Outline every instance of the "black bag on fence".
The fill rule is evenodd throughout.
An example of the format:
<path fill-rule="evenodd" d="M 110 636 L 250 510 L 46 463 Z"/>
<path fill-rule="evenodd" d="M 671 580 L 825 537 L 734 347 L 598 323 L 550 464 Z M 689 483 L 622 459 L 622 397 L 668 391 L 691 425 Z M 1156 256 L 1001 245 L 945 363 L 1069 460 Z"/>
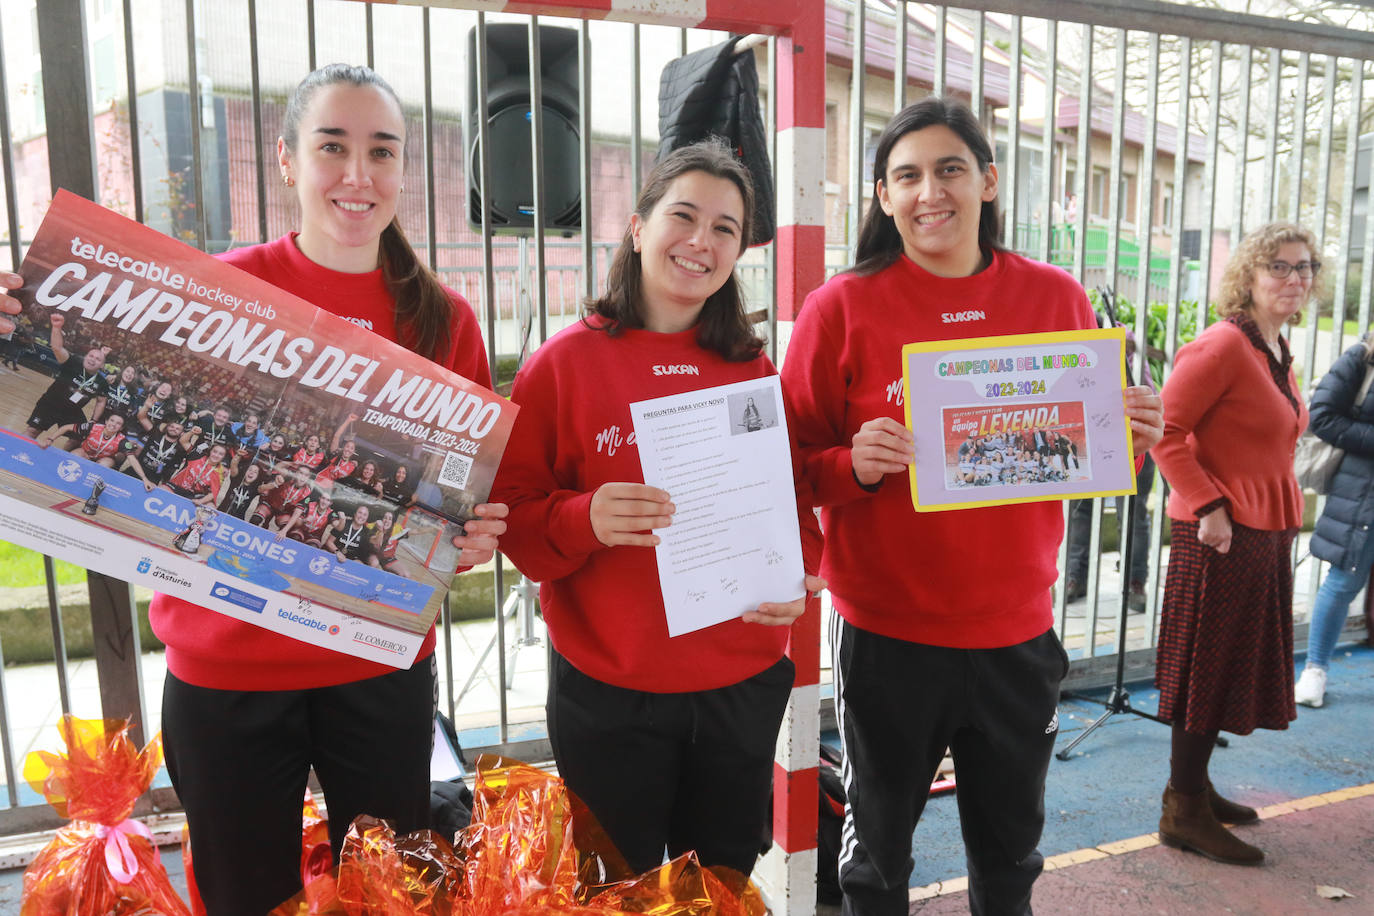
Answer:
<path fill-rule="evenodd" d="M 472 817 L 473 793 L 462 780 L 431 781 L 430 814 L 430 828 L 451 842 L 455 834 L 469 826 Z"/>

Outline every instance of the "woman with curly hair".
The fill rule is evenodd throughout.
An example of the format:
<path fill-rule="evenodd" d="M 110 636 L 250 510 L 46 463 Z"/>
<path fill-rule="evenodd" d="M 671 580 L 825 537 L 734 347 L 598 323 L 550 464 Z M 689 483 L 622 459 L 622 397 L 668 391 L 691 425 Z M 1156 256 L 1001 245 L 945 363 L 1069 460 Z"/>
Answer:
<path fill-rule="evenodd" d="M 1292 223 L 1270 223 L 1247 235 L 1227 264 L 1216 306 L 1222 319 L 1178 352 L 1174 370 L 1163 390 L 1165 433 L 1152 454 L 1173 491 L 1167 506 L 1172 535 L 1156 667 L 1160 717 L 1173 723 L 1170 776 L 1164 795 L 1159 832 L 1161 842 L 1231 864 L 1262 863 L 1263 852 L 1239 839 L 1222 825 L 1255 821 L 1255 809 L 1226 800 L 1212 788 L 1207 767 L 1220 730 L 1246 735 L 1256 728 L 1284 729 L 1294 717 L 1291 541 L 1302 522 L 1303 498 L 1293 472 L 1293 449 L 1309 419 L 1292 368 L 1292 356 L 1281 330 L 1309 303 L 1320 266 L 1312 233 Z"/>

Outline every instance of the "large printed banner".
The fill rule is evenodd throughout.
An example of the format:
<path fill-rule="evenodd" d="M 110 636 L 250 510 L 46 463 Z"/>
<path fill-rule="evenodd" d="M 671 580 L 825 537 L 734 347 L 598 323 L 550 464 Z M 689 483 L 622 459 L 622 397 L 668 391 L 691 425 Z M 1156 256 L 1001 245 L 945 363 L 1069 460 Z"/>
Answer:
<path fill-rule="evenodd" d="M 1046 500 L 1106 496 L 1135 492 L 1135 479 L 1130 430 L 1124 414 L 1124 330 L 1117 328 L 906 344 L 903 350 L 907 424 L 916 436 L 916 459 L 910 470 L 913 503 L 919 512 Z"/>
<path fill-rule="evenodd" d="M 0 537 L 105 573 L 138 582 L 303 641 L 400 667 L 409 666 L 438 612 L 460 557 L 453 540 L 489 492 L 518 408 L 490 391 L 221 261 L 67 192 L 58 193 L 23 263 L 21 334 L 37 344 L 18 370 L 0 373 Z"/>

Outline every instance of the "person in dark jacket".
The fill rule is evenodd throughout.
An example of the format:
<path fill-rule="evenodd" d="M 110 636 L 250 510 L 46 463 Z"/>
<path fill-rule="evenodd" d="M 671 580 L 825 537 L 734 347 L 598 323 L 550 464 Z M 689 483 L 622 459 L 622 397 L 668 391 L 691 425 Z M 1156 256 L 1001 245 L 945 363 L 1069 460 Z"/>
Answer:
<path fill-rule="evenodd" d="M 675 149 L 718 136 L 750 172 L 755 192 L 750 245 L 763 245 L 774 239 L 774 187 L 763 118 L 759 106 L 759 84 L 753 51 L 737 51 L 738 35 L 715 47 L 700 50 L 668 62 L 663 69 L 660 81 L 659 120 L 660 143 L 656 161 L 661 161 Z"/>
<path fill-rule="evenodd" d="M 1309 631 L 1309 642 L 1305 668 L 1295 687 L 1296 703 L 1315 708 L 1323 706 L 1330 659 L 1348 612 L 1349 605 L 1368 580 L 1374 560 L 1374 538 L 1369 530 L 1374 521 L 1374 398 L 1367 397 L 1356 411 L 1355 404 L 1371 362 L 1371 340 L 1349 348 L 1334 364 L 1318 385 L 1310 406 L 1310 426 L 1315 435 L 1346 451 L 1332 482 L 1330 492 L 1309 544 L 1312 555 L 1332 564 L 1314 602 Z"/>

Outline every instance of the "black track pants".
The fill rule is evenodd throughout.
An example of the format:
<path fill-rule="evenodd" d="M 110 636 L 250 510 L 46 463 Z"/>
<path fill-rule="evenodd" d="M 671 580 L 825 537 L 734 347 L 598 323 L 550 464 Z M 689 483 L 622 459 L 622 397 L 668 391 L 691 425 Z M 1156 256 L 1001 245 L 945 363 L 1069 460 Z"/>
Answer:
<path fill-rule="evenodd" d="M 1067 671 L 1068 660 L 1052 630 L 1019 645 L 993 649 L 954 649 L 917 644 L 860 630 L 837 616 L 831 635 L 835 653 L 836 704 L 844 751 L 843 775 L 849 802 L 842 836 L 839 871 L 846 915 L 903 916 L 908 912 L 908 882 L 912 869 L 913 834 L 946 746 L 952 750 L 961 825 L 968 860 L 971 911 L 979 916 L 1029 915 L 1031 889 L 1044 861 L 1036 848 L 1044 822 L 1044 784 L 1058 727 L 1057 706 L 1060 682 Z"/>
<path fill-rule="evenodd" d="M 295 691 L 231 691 L 196 687 L 167 674 L 163 702 L 163 734 L 168 771 L 188 818 L 196 882 L 210 916 L 260 916 L 300 890 L 302 804 L 309 771 L 313 765 L 325 795 L 335 860 L 350 822 L 362 812 L 389 820 L 400 834 L 428 826 L 430 761 L 434 715 L 434 656 L 411 668 L 343 685 Z"/>
<path fill-rule="evenodd" d="M 549 733 L 561 778 L 594 814 L 635 873 L 659 866 L 666 848 L 671 858 L 694 849 L 703 865 L 725 865 L 748 876 L 760 852 L 770 796 L 776 736 L 794 680 L 794 666 L 787 657 L 752 678 L 719 689 L 680 693 L 651 693 L 617 687 L 591 678 L 554 652 L 551 669 L 547 713 Z"/>

